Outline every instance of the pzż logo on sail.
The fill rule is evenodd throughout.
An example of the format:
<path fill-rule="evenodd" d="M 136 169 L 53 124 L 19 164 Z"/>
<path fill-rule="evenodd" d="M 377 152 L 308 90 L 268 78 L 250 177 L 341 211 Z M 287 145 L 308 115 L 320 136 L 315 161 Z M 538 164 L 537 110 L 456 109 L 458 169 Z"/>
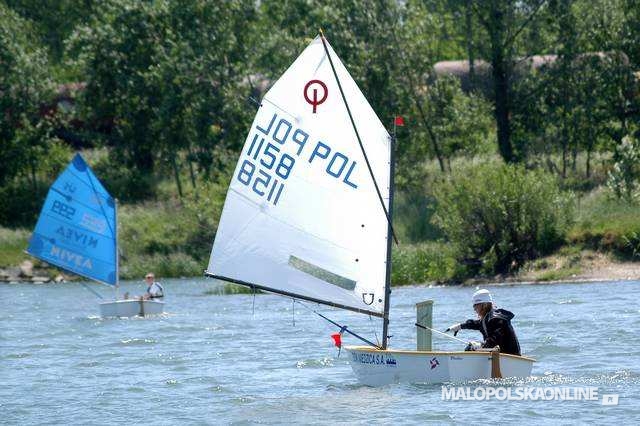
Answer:
<path fill-rule="evenodd" d="M 352 353 L 352 361 L 363 364 L 386 365 L 392 367 L 396 367 L 397 363 L 396 359 L 393 357 L 388 355 L 363 353 Z"/>

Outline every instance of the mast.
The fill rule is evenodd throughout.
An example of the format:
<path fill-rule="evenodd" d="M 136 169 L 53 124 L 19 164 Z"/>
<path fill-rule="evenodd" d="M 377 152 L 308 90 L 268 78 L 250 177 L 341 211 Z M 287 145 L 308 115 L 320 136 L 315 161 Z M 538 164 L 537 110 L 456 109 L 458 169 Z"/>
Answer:
<path fill-rule="evenodd" d="M 387 349 L 388 337 L 389 315 L 391 287 L 392 249 L 392 241 L 393 231 L 390 221 L 388 225 L 387 242 L 385 288 L 385 295 L 383 321 L 382 348 L 383 350 Z M 390 164 L 389 187 L 388 213 L 391 221 L 393 217 L 394 186 L 395 162 L 396 123 L 395 117 L 394 116 L 393 134 L 390 145 Z"/>
<path fill-rule="evenodd" d="M 118 200 L 114 197 L 114 205 L 115 227 L 115 273 L 116 277 L 115 292 L 116 296 L 115 299 L 117 300 L 119 296 L 119 249 L 118 226 Z"/>

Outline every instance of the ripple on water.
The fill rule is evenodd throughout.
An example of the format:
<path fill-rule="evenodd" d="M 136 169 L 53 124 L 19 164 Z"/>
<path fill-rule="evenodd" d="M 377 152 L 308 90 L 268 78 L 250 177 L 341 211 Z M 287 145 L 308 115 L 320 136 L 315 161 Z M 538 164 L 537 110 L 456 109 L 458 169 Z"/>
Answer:
<path fill-rule="evenodd" d="M 21 359 L 30 357 L 32 355 L 29 353 L 11 353 L 13 354 L 9 354 L 3 357 L 5 359 Z"/>
<path fill-rule="evenodd" d="M 552 355 L 575 354 L 581 347 L 575 346 L 562 345 L 550 344 L 544 344 L 542 345 L 536 346 L 529 352 L 537 357 Z"/>
<path fill-rule="evenodd" d="M 85 368 L 89 368 L 96 367 L 101 365 L 101 363 L 96 361 L 89 361 L 85 362 L 81 362 L 76 364 L 76 367 Z"/>
<path fill-rule="evenodd" d="M 159 342 L 155 339 L 149 338 L 132 338 L 130 339 L 123 339 L 118 342 L 112 344 L 111 346 L 138 346 L 153 345 Z"/>
<path fill-rule="evenodd" d="M 561 305 L 577 305 L 585 303 L 581 301 L 576 299 L 568 299 L 564 300 L 557 301 L 554 303 Z"/>
<path fill-rule="evenodd" d="M 308 368 L 320 368 L 333 367 L 334 363 L 332 358 L 325 357 L 320 359 L 313 359 L 301 360 L 296 363 L 296 367 L 299 369 Z"/>

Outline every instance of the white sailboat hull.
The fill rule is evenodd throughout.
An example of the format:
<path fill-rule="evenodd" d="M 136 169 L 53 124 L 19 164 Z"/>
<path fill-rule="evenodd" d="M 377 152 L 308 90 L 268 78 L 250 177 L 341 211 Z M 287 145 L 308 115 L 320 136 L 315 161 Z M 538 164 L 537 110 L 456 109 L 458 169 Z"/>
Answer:
<path fill-rule="evenodd" d="M 430 384 L 492 378 L 492 358 L 490 352 L 434 352 L 391 350 L 382 350 L 370 347 L 358 346 L 345 346 L 344 348 L 349 354 L 350 363 L 354 372 L 360 383 L 371 386 L 380 386 L 393 383 L 425 383 Z M 527 377 L 531 375 L 532 366 L 535 360 L 527 357 L 504 354 L 500 354 L 500 369 L 502 377 Z"/>
<path fill-rule="evenodd" d="M 164 311 L 164 302 L 153 300 L 145 300 L 130 299 L 126 300 L 120 300 L 100 303 L 100 312 L 102 317 L 124 317 L 145 316 L 162 314 Z"/>

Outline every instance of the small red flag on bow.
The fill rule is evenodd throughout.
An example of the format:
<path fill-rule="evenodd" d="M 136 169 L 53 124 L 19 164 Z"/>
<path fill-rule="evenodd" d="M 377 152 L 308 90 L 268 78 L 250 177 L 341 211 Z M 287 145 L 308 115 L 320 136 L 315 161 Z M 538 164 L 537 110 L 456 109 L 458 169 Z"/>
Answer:
<path fill-rule="evenodd" d="M 339 333 L 335 333 L 331 335 L 331 336 L 334 341 L 334 345 L 339 348 L 341 348 L 342 343 L 341 340 L 341 334 Z"/>
<path fill-rule="evenodd" d="M 400 116 L 396 116 L 395 119 L 394 124 L 397 126 L 404 126 L 405 124 L 403 118 Z"/>

